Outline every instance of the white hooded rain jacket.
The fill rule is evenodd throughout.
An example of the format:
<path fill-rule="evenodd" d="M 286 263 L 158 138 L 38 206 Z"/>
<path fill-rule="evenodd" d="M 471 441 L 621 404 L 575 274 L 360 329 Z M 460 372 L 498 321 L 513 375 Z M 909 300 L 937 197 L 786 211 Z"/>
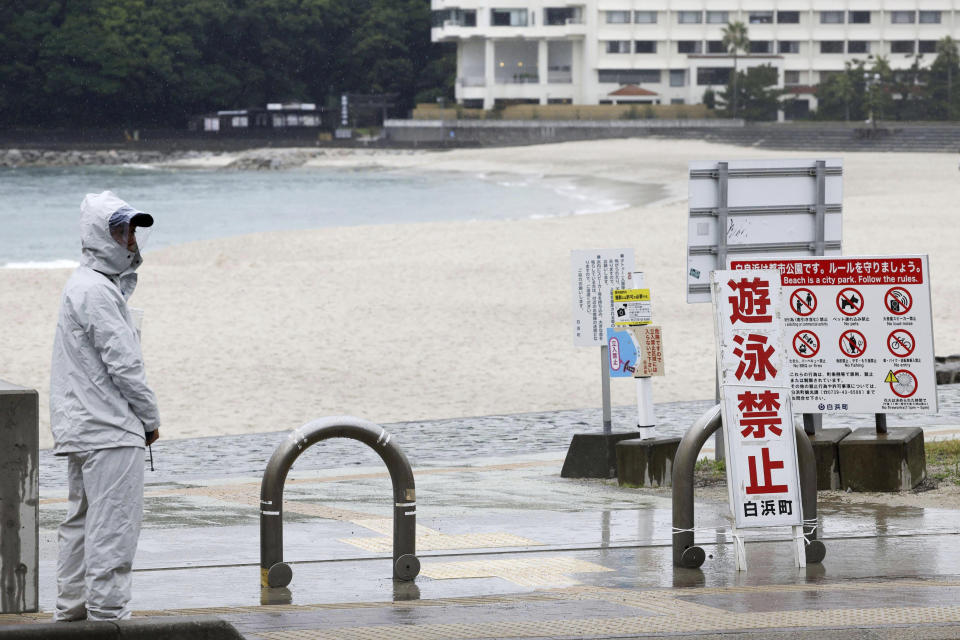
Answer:
<path fill-rule="evenodd" d="M 131 252 L 116 242 L 110 233 L 108 222 L 112 214 L 127 204 L 108 190 L 98 194 L 88 194 L 81 205 L 82 263 L 68 280 L 63 293 L 54 343 L 50 395 L 51 425 L 55 441 L 54 453 L 58 455 L 77 452 L 129 446 L 144 447 L 144 432 L 158 428 L 160 423 L 155 394 L 147 385 L 141 348 L 126 301 L 136 286 L 136 270 L 142 262 L 139 251 Z"/>

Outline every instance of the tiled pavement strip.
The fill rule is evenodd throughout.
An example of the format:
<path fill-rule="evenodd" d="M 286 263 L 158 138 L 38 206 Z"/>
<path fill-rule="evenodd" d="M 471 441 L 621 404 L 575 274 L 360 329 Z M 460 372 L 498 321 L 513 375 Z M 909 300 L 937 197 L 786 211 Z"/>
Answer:
<path fill-rule="evenodd" d="M 885 629 L 896 637 L 909 629 L 910 637 L 960 637 L 960 578 L 960 563 L 952 549 L 960 539 L 960 512 L 914 509 L 907 513 L 878 511 L 873 521 L 860 510 L 824 509 L 828 551 L 825 573 L 785 571 L 775 543 L 757 543 L 751 571 L 737 575 L 724 545 L 697 540 L 718 556 L 711 568 L 682 588 L 669 588 L 669 511 L 659 501 L 633 507 L 642 523 L 625 532 L 630 517 L 623 499 L 624 491 L 603 483 L 553 480 L 563 455 L 503 461 L 465 460 L 463 465 L 415 464 L 421 506 L 427 504 L 420 486 L 460 488 L 461 496 L 497 492 L 501 483 L 523 496 L 529 483 L 540 483 L 541 498 L 560 491 L 555 502 L 503 512 L 479 509 L 475 520 L 445 517 L 439 504 L 433 518 L 420 520 L 417 548 L 423 567 L 417 582 L 424 598 L 389 602 L 383 590 L 362 602 L 337 600 L 335 588 L 315 601 L 305 581 L 332 574 L 344 581 L 342 595 L 385 571 L 378 558 L 390 557 L 392 523 L 382 505 L 368 504 L 364 493 L 315 504 L 325 487 L 357 486 L 357 480 L 383 484 L 386 472 L 344 468 L 289 477 L 285 512 L 308 518 L 296 527 L 323 528 L 319 536 L 333 539 L 316 552 L 329 559 L 294 563 L 296 604 L 249 606 L 164 606 L 164 610 L 137 610 L 136 616 L 217 615 L 231 622 L 250 640 L 343 639 L 598 638 L 719 633 L 785 630 L 804 638 L 825 637 L 826 629 Z M 259 483 L 248 476 L 213 471 L 202 479 L 168 480 L 147 487 L 147 505 L 174 500 L 196 505 L 216 518 L 216 503 L 243 511 L 258 506 Z M 175 590 L 196 581 L 187 562 L 159 563 L 138 573 L 141 590 L 171 589 L 165 603 L 176 601 Z M 578 513 L 562 514 L 567 488 L 572 496 L 596 497 L 582 515 L 590 520 L 603 504 L 606 529 L 602 545 L 570 524 Z M 960 384 L 948 388 L 950 417 L 938 416 L 927 437 L 948 437 L 956 430 Z M 223 568 L 224 586 L 237 594 L 231 599 L 220 595 L 199 603 L 251 603 L 245 581 Z M 903 555 L 903 565 L 877 565 L 861 572 L 850 567 L 871 563 L 874 551 L 886 561 Z M 48 613 L 0 617 L 0 625 L 50 619 Z M 41 510 L 64 508 L 57 490 L 44 492 Z M 908 544 L 875 537 L 882 525 L 886 534 L 910 536 Z M 256 543 L 255 527 L 238 528 L 245 544 Z M 840 544 L 844 536 L 861 537 L 870 531 L 866 545 Z M 780 567 L 763 586 L 763 566 Z M 213 540 L 227 534 L 195 524 Z M 614 560 L 610 542 L 621 543 L 623 556 Z M 578 554 L 558 539 L 584 543 Z M 234 555 L 211 559 L 212 571 Z M 338 563 L 350 547 L 360 554 Z M 490 525 L 474 531 L 477 522 L 492 517 Z M 352 524 L 376 534 L 359 536 Z M 721 509 L 713 505 L 709 530 Z M 180 535 L 173 528 L 156 536 Z M 543 521 L 534 527 L 522 520 Z"/>

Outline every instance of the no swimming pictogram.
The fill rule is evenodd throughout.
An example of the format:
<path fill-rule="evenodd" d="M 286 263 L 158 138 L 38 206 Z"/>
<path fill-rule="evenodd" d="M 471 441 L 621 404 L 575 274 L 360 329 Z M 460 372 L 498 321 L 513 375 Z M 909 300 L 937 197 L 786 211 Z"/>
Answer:
<path fill-rule="evenodd" d="M 817 306 L 817 300 L 816 296 L 810 289 L 804 288 L 794 290 L 790 297 L 790 308 L 793 313 L 800 316 L 809 316 L 814 312 Z"/>
<path fill-rule="evenodd" d="M 906 358 L 913 352 L 916 344 L 914 337 L 910 332 L 904 329 L 896 329 L 889 334 L 887 341 L 887 345 L 890 352 L 895 356 L 901 358 Z"/>
<path fill-rule="evenodd" d="M 896 315 L 903 315 L 910 311 L 912 304 L 912 295 L 905 289 L 901 287 L 893 287 L 886 292 L 884 299 L 884 303 L 887 309 L 892 313 Z"/>
<path fill-rule="evenodd" d="M 841 290 L 838 294 L 836 300 L 837 306 L 840 312 L 847 316 L 853 316 L 858 314 L 864 309 L 864 302 L 863 295 L 855 288 L 848 287 Z"/>
<path fill-rule="evenodd" d="M 867 344 L 866 339 L 862 333 L 856 330 L 852 329 L 842 333 L 839 340 L 840 351 L 846 356 L 852 358 L 856 358 L 862 356 L 866 349 Z"/>
<path fill-rule="evenodd" d="M 813 357 L 818 353 L 820 346 L 820 342 L 818 337 L 813 331 L 807 330 L 801 330 L 796 333 L 793 339 L 793 348 L 796 354 L 803 358 L 809 358 Z"/>

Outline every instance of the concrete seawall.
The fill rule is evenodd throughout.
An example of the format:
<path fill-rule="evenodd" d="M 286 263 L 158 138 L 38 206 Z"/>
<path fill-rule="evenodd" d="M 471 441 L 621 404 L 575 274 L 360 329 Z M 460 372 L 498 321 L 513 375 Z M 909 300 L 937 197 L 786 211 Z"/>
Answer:
<path fill-rule="evenodd" d="M 960 124 L 920 123 L 882 123 L 875 127 L 864 123 L 850 124 L 840 123 L 748 124 L 741 120 L 625 120 L 603 121 L 491 120 L 386 120 L 385 135 L 388 142 L 399 146 L 450 147 L 506 146 L 616 138 L 660 138 L 695 139 L 723 143 L 776 149 L 842 151 L 899 151 L 960 153 Z"/>

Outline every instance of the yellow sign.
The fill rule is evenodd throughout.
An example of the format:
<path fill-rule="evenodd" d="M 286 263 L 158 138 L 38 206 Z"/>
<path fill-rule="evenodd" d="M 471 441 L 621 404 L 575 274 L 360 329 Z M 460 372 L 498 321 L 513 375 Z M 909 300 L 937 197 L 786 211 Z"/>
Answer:
<path fill-rule="evenodd" d="M 640 377 L 661 376 L 665 375 L 663 356 L 662 331 L 660 326 L 648 325 L 635 327 L 630 330 L 633 334 L 638 348 L 638 359 L 634 372 L 634 377 Z"/>
<path fill-rule="evenodd" d="M 614 327 L 638 326 L 650 324 L 652 320 L 650 289 L 618 289 L 612 291 L 612 298 L 614 310 Z"/>
<path fill-rule="evenodd" d="M 884 380 L 885 383 L 896 383 L 897 379 L 892 370 L 891 369 Z"/>

